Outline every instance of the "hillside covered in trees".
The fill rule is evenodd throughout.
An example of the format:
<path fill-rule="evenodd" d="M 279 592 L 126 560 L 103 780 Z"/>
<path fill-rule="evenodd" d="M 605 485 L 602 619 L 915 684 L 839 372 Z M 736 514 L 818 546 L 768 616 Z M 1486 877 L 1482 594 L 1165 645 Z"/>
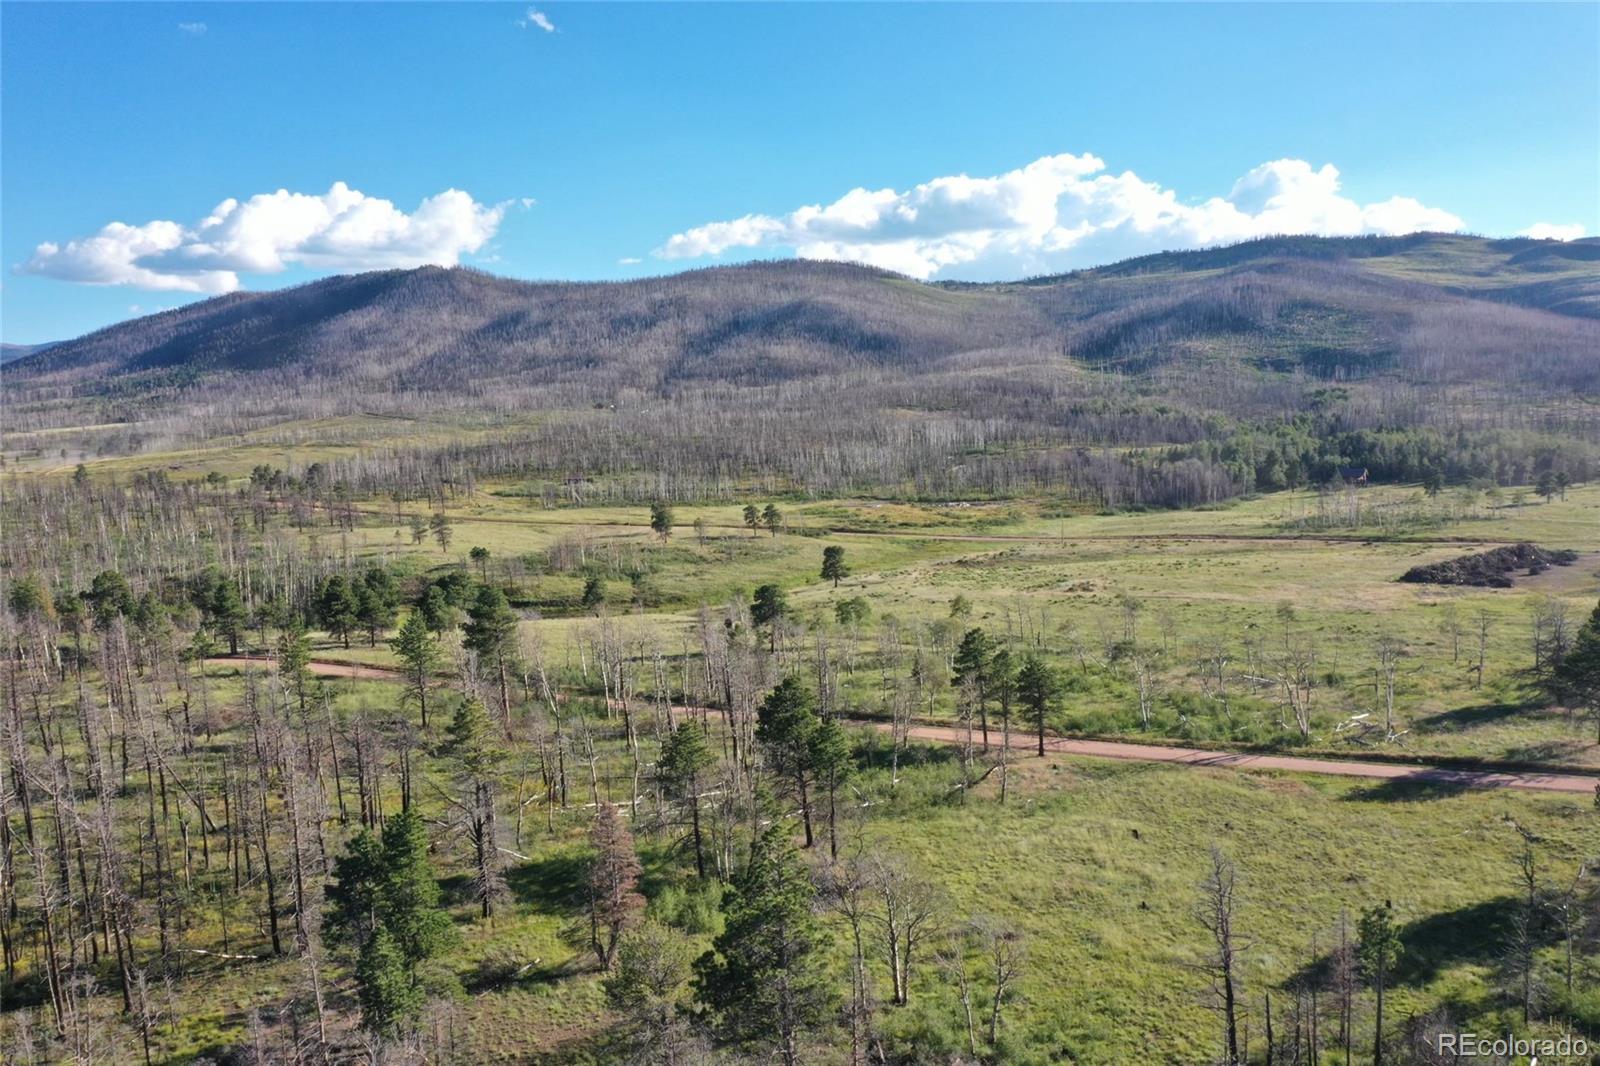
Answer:
<path fill-rule="evenodd" d="M 116 326 L 20 359 L 6 369 L 10 413 L 5 449 L 22 458 L 74 451 L 87 458 L 182 446 L 355 411 L 388 418 L 451 418 L 497 429 L 492 440 L 406 443 L 349 462 L 338 476 L 368 486 L 399 480 L 415 490 L 477 474 L 592 480 L 619 499 L 718 497 L 730 483 L 760 475 L 782 490 L 988 496 L 1059 486 L 1106 506 L 1207 504 L 1246 492 L 1328 482 L 1342 465 L 1368 467 L 1372 480 L 1531 482 L 1541 474 L 1594 475 L 1600 419 L 1600 244 L 1424 234 L 1397 238 L 1280 238 L 1200 252 L 1166 253 L 1078 273 L 1008 284 L 927 285 L 865 266 L 799 261 L 757 263 L 624 283 L 530 283 L 440 267 L 336 277 L 285 291 L 233 294 Z"/>

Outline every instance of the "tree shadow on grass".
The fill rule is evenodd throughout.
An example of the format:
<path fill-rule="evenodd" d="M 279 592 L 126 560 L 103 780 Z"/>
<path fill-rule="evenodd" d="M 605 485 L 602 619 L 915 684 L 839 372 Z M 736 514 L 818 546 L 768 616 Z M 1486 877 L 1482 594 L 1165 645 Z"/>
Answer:
<path fill-rule="evenodd" d="M 581 850 L 572 850 L 555 855 L 516 864 L 505 871 L 506 884 L 516 900 L 550 912 L 571 914 L 580 909 L 585 899 L 585 885 L 590 863 L 589 856 Z"/>
<path fill-rule="evenodd" d="M 1457 964 L 1492 964 L 1502 956 L 1522 903 L 1514 896 L 1504 895 L 1453 910 L 1436 913 L 1408 923 L 1400 931 L 1404 951 L 1395 968 L 1394 976 L 1397 983 L 1423 985 L 1433 980 L 1440 971 Z"/>
<path fill-rule="evenodd" d="M 692 838 L 687 829 L 679 828 L 675 839 L 659 842 L 639 843 L 636 849 L 641 865 L 637 890 L 649 900 L 655 900 L 666 888 L 680 883 L 693 862 Z"/>
<path fill-rule="evenodd" d="M 9 1012 L 25 1007 L 37 1007 L 46 1003 L 49 992 L 41 974 L 24 974 L 15 982 L 0 979 L 0 1011 Z"/>
<path fill-rule="evenodd" d="M 1453 910 L 1432 914 L 1406 924 L 1398 931 L 1404 949 L 1392 972 L 1393 983 L 1422 987 L 1435 979 L 1441 971 L 1456 965 L 1492 965 L 1502 957 L 1523 902 L 1513 895 L 1504 895 Z M 1331 953 L 1316 958 L 1300 967 L 1284 983 L 1284 987 L 1330 987 L 1335 964 Z M 1546 929 L 1541 939 L 1543 946 L 1556 942 L 1553 930 Z"/>
<path fill-rule="evenodd" d="M 956 745 L 933 743 L 914 739 L 900 754 L 898 764 L 902 771 L 915 767 L 947 765 L 958 761 L 960 752 Z M 857 766 L 864 770 L 888 770 L 894 765 L 893 750 L 890 738 L 884 734 L 875 732 L 867 735 L 855 751 Z M 991 729 L 991 737 L 998 743 L 998 730 Z M 975 747 L 979 743 L 975 729 Z"/>
<path fill-rule="evenodd" d="M 1433 715 L 1416 723 L 1419 731 L 1428 733 L 1461 731 L 1494 724 L 1537 710 L 1537 705 L 1526 702 L 1500 702 L 1463 707 Z"/>
<path fill-rule="evenodd" d="M 480 959 L 475 966 L 458 976 L 463 990 L 472 995 L 540 985 L 552 985 L 571 977 L 596 969 L 593 955 L 575 954 L 560 960 L 547 960 L 541 957 L 529 958 L 510 953 L 495 953 Z"/>
<path fill-rule="evenodd" d="M 588 880 L 593 859 L 592 849 L 582 846 L 566 848 L 555 854 L 516 863 L 505 868 L 504 875 L 507 887 L 516 901 L 544 912 L 569 917 L 585 915 L 589 896 Z M 641 866 L 637 889 L 648 899 L 653 899 L 665 889 L 682 881 L 687 837 L 665 844 L 646 842 L 636 847 Z M 467 898 L 471 889 L 471 877 L 464 876 L 441 880 L 448 898 L 453 889 Z"/>
<path fill-rule="evenodd" d="M 1592 750 L 1594 743 L 1591 738 L 1576 738 L 1568 740 L 1554 740 L 1512 748 L 1506 751 L 1505 758 L 1510 761 L 1529 764 L 1550 763 L 1579 763 L 1586 752 Z"/>
<path fill-rule="evenodd" d="M 1353 790 L 1345 794 L 1344 800 L 1352 802 L 1406 803 L 1446 799 L 1491 787 L 1464 774 L 1460 775 L 1446 771 L 1420 770 L 1403 776 L 1385 779 Z"/>
<path fill-rule="evenodd" d="M 446 910 L 469 905 L 478 906 L 478 901 L 475 892 L 474 879 L 472 875 L 461 873 L 438 878 L 441 896 L 441 904 Z"/>

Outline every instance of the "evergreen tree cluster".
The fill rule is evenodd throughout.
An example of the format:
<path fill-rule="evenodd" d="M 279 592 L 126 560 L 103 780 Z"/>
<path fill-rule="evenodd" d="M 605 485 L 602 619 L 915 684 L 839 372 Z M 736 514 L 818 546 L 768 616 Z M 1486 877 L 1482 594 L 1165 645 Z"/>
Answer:
<path fill-rule="evenodd" d="M 393 1036 L 415 1021 L 429 989 L 424 965 L 451 944 L 455 932 L 440 902 L 440 889 L 429 855 L 426 825 L 415 811 L 407 809 L 388 819 L 379 835 L 364 829 L 352 839 L 345 854 L 334 862 L 334 884 L 327 891 L 329 932 L 358 946 L 356 974 L 364 1025 L 375 1032 Z"/>

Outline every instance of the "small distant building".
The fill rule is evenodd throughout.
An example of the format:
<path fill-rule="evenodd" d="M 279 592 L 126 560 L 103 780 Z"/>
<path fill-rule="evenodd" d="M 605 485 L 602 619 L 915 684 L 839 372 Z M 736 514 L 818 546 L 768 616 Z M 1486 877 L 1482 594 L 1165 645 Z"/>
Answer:
<path fill-rule="evenodd" d="M 1339 467 L 1339 476 L 1346 485 L 1367 485 L 1369 478 L 1368 468 L 1364 467 Z"/>

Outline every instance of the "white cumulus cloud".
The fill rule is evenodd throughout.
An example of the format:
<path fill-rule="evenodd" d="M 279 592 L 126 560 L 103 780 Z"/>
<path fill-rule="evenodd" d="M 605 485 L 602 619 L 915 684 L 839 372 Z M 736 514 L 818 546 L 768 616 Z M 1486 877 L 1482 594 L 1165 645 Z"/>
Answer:
<path fill-rule="evenodd" d="M 529 7 L 526 11 L 524 17 L 518 20 L 518 25 L 525 30 L 531 26 L 539 29 L 547 33 L 552 33 L 556 32 L 556 27 L 548 16 L 534 7 Z"/>
<path fill-rule="evenodd" d="M 131 285 L 139 288 L 215 294 L 237 290 L 241 273 L 274 274 L 295 266 L 319 270 L 363 270 L 457 264 L 463 254 L 477 252 L 494 236 L 508 205 L 481 205 L 466 193 L 452 188 L 425 199 L 409 215 L 388 200 L 369 196 L 338 181 L 323 195 L 295 193 L 283 189 L 242 200 L 226 199 L 193 226 L 161 219 L 139 225 L 111 222 L 94 234 L 62 243 L 42 242 L 20 270 L 57 279 L 97 285 Z"/>
<path fill-rule="evenodd" d="M 906 190 L 856 188 L 829 204 L 804 206 L 782 216 L 755 214 L 701 225 L 669 237 L 653 254 L 664 259 L 715 257 L 731 250 L 790 249 L 799 257 L 859 261 L 921 278 L 990 279 L 1062 271 L 1161 250 L 1200 247 L 1277 234 L 1357 235 L 1460 230 L 1464 224 L 1457 216 L 1404 196 L 1364 205 L 1341 194 L 1339 169 L 1289 158 L 1264 163 L 1237 180 L 1226 196 L 1186 203 L 1173 191 L 1128 171 L 1110 174 L 1103 160 L 1089 153 L 1046 156 L 1018 169 L 992 177 L 938 177 Z"/>
<path fill-rule="evenodd" d="M 177 28 L 182 32 L 194 36 L 199 36 L 205 34 L 208 28 L 206 23 L 201 21 L 187 21 L 178 23 Z"/>
<path fill-rule="evenodd" d="M 1576 223 L 1562 224 L 1540 222 L 1520 231 L 1518 235 L 1538 239 L 1552 239 L 1560 241 L 1570 241 L 1582 238 L 1586 231 L 1584 225 Z"/>

